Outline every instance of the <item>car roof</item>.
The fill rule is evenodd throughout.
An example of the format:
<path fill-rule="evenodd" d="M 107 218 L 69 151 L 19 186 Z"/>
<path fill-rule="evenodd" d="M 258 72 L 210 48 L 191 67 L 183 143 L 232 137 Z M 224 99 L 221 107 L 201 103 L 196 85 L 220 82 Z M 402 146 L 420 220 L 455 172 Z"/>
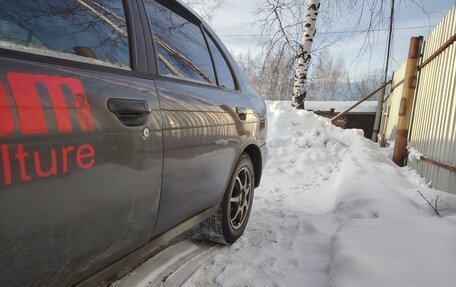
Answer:
<path fill-rule="evenodd" d="M 168 4 L 169 2 L 173 3 L 172 2 L 176 3 L 184 8 L 190 12 L 200 21 L 205 24 L 207 24 L 206 23 L 202 17 L 192 8 L 187 4 L 184 2 L 180 0 L 167 0 Z"/>

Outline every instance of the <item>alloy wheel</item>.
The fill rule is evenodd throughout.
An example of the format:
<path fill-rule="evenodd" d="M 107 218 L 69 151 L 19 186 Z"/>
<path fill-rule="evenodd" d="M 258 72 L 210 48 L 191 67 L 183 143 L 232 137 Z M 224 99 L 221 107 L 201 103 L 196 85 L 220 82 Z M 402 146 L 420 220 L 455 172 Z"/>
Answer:
<path fill-rule="evenodd" d="M 248 213 L 250 206 L 252 191 L 252 179 L 251 173 L 247 167 L 242 167 L 244 168 L 240 169 L 236 177 L 235 182 L 232 189 L 230 200 L 230 224 L 232 228 L 236 230 L 242 227 L 243 224 L 248 217 Z"/>

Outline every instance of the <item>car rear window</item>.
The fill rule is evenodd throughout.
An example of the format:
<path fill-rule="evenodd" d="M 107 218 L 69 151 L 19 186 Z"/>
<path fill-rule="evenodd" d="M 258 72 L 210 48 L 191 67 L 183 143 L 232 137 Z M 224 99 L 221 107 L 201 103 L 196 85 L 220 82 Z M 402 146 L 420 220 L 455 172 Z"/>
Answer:
<path fill-rule="evenodd" d="M 206 32 L 206 37 L 208 42 L 209 48 L 212 54 L 214 61 L 215 68 L 217 72 L 218 83 L 221 87 L 226 89 L 235 90 L 236 88 L 232 72 L 225 58 L 220 50 L 210 36 Z"/>
<path fill-rule="evenodd" d="M 154 38 L 159 66 L 160 75 L 170 76 L 205 82 L 215 85 L 215 74 L 212 62 L 204 36 L 200 26 L 153 0 L 146 0 L 146 8 L 148 15 L 154 34 Z"/>
<path fill-rule="evenodd" d="M 0 48 L 20 50 L 32 53 L 44 54 L 44 55 L 113 66 L 125 68 L 130 68 L 129 42 L 123 0 L 31 0 L 27 1 L 9 0 L 1 0 L 0 5 Z"/>

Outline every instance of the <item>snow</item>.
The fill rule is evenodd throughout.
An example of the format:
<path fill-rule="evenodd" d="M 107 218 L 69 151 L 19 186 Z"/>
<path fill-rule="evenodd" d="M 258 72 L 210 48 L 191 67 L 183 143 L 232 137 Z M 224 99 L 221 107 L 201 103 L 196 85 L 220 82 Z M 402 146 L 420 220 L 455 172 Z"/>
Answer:
<path fill-rule="evenodd" d="M 269 124 L 268 142 L 270 155 L 260 187 L 255 190 L 255 200 L 249 224 L 243 236 L 234 245 L 218 248 L 212 256 L 192 267 L 186 276 L 182 285 L 187 287 L 208 286 L 271 286 L 396 287 L 451 287 L 456 285 L 456 196 L 432 189 L 413 171 L 408 168 L 399 168 L 390 159 L 390 150 L 384 149 L 364 138 L 361 130 L 343 130 L 332 125 L 325 119 L 307 111 L 294 111 L 288 102 L 268 102 Z M 438 218 L 432 209 L 420 195 L 419 190 L 433 205 L 438 199 L 438 209 L 444 218 Z"/>
<path fill-rule="evenodd" d="M 339 129 L 310 112 L 292 110 L 288 102 L 268 102 L 270 156 L 261 185 L 256 191 L 254 206 L 248 228 L 242 238 L 199 268 L 184 286 L 338 286 L 346 287 L 404 286 L 456 286 L 456 196 L 430 189 L 412 170 L 397 167 L 387 156 L 389 152 L 381 149 L 375 144 L 363 138 L 362 131 Z M 419 189 L 430 200 L 440 195 L 440 212 L 447 216 L 439 220 L 425 201 L 416 194 Z"/>
<path fill-rule="evenodd" d="M 330 111 L 333 107 L 336 113 L 339 113 L 356 103 L 356 101 L 305 101 L 305 109 L 315 111 Z M 377 102 L 375 101 L 365 101 L 349 112 L 352 113 L 376 113 Z"/>
<path fill-rule="evenodd" d="M 419 161 L 423 155 L 423 154 L 418 151 L 412 147 L 408 146 L 408 152 L 409 152 L 408 156 L 408 160 L 411 162 Z"/>

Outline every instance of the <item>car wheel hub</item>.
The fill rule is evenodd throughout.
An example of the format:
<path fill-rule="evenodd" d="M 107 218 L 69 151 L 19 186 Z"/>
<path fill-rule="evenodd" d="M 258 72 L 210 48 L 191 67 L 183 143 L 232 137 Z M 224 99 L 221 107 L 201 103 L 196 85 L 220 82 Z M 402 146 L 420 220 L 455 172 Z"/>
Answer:
<path fill-rule="evenodd" d="M 235 182 L 232 189 L 230 201 L 230 224 L 233 229 L 237 229 L 241 228 L 247 217 L 250 206 L 251 198 L 251 191 L 252 187 L 251 180 L 251 174 L 248 168 L 244 167 L 238 173 L 236 177 Z"/>

